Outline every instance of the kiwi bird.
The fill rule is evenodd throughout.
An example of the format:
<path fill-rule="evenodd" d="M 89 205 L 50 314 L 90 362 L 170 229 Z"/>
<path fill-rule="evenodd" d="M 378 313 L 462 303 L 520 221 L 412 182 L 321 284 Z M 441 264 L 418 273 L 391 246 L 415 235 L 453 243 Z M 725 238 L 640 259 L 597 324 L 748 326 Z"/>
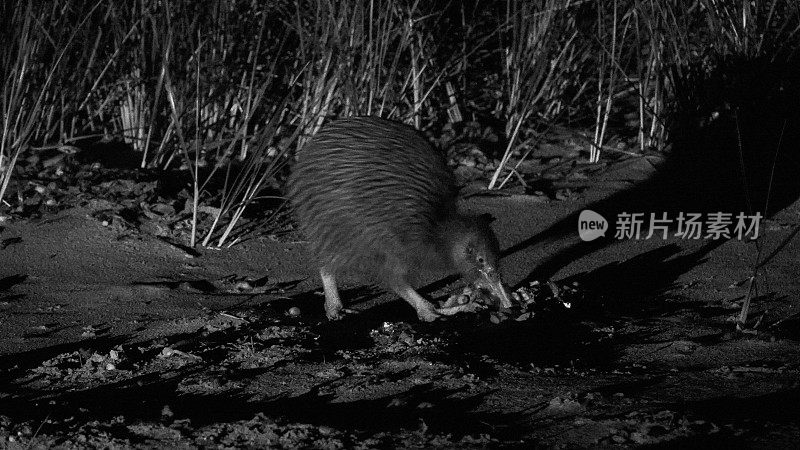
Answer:
<path fill-rule="evenodd" d="M 363 281 L 379 285 L 397 294 L 412 306 L 422 321 L 433 321 L 441 314 L 412 287 L 430 273 L 459 273 L 468 281 L 498 297 L 502 306 L 511 308 L 511 302 L 503 285 L 498 266 L 498 241 L 485 219 L 461 214 L 456 205 L 457 193 L 452 172 L 448 168 L 444 157 L 417 130 L 400 123 L 374 117 L 352 117 L 335 121 L 322 128 L 300 152 L 288 182 L 289 196 L 297 225 L 310 242 L 311 250 L 318 260 L 325 297 L 325 310 L 328 318 L 334 320 L 341 317 L 343 306 L 335 279 L 342 273 L 353 273 Z"/>

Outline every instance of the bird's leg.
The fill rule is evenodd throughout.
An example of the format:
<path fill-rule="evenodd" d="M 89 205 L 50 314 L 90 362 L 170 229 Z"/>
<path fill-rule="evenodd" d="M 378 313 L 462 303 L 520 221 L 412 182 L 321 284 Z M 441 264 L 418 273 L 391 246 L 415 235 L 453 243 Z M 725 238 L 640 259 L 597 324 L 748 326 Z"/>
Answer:
<path fill-rule="evenodd" d="M 334 274 L 328 268 L 324 266 L 320 268 L 320 275 L 322 280 L 325 298 L 324 308 L 326 312 L 326 316 L 331 320 L 339 320 L 342 316 L 343 305 L 340 298 Z"/>
<path fill-rule="evenodd" d="M 393 289 L 394 291 L 411 305 L 416 311 L 419 319 L 423 321 L 430 322 L 436 320 L 440 315 L 432 304 L 421 296 L 407 283 L 403 282 Z"/>

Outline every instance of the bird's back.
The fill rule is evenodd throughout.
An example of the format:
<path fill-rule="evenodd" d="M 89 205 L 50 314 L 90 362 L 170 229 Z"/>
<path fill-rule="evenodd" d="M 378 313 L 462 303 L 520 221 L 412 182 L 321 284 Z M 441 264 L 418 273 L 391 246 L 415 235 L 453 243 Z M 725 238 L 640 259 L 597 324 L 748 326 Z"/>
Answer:
<path fill-rule="evenodd" d="M 382 272 L 401 270 L 395 265 L 407 266 L 419 263 L 436 245 L 436 225 L 455 209 L 455 191 L 453 177 L 441 152 L 436 151 L 419 132 L 403 124 L 373 117 L 357 117 L 338 120 L 321 129 L 301 151 L 289 181 L 289 193 L 297 220 L 320 260 L 334 269 L 348 268 L 374 275 L 378 278 L 387 278 Z"/>

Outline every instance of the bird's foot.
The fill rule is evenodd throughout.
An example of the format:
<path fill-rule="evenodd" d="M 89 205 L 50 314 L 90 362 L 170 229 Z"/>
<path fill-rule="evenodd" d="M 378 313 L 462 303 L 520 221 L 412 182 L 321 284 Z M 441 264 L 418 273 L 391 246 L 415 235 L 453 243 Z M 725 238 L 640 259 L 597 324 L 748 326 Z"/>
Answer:
<path fill-rule="evenodd" d="M 416 309 L 418 317 L 421 321 L 428 322 L 432 322 L 441 317 L 442 316 L 431 303 L 426 302 L 426 304 L 419 305 Z"/>
<path fill-rule="evenodd" d="M 443 316 L 451 316 L 462 312 L 473 313 L 481 309 L 484 309 L 485 307 L 475 302 L 470 303 L 448 306 L 444 306 L 436 309 L 437 313 Z"/>
<path fill-rule="evenodd" d="M 325 307 L 326 315 L 329 320 L 333 321 L 340 320 L 347 315 L 357 314 L 357 311 L 348 308 L 344 308 L 340 302 L 337 306 L 336 304 L 330 305 L 326 301 Z"/>
<path fill-rule="evenodd" d="M 323 285 L 325 298 L 324 307 L 327 318 L 331 320 L 339 320 L 343 317 L 345 313 L 352 312 L 351 310 L 346 310 L 343 306 L 339 293 L 334 273 L 326 267 L 320 268 L 320 273 Z"/>
<path fill-rule="evenodd" d="M 342 318 L 344 308 L 342 303 L 338 296 L 330 296 L 326 295 L 324 306 L 327 318 L 331 320 L 338 320 Z"/>
<path fill-rule="evenodd" d="M 396 293 L 413 307 L 417 313 L 419 320 L 426 322 L 432 322 L 441 316 L 437 311 L 434 305 L 419 295 L 411 286 L 405 283 L 394 289 Z"/>

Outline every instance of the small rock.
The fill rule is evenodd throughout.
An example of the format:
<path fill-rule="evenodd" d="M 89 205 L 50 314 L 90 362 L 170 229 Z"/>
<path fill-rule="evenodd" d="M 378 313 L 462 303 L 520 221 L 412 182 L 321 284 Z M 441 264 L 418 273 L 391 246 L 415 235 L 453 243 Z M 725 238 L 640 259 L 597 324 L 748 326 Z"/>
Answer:
<path fill-rule="evenodd" d="M 169 406 L 170 405 L 164 405 L 161 412 L 161 419 L 165 421 L 168 421 L 174 417 L 174 414 Z"/>
<path fill-rule="evenodd" d="M 238 291 L 249 291 L 253 289 L 253 287 L 250 282 L 246 280 L 242 280 L 237 282 L 236 281 L 234 288 Z"/>
<path fill-rule="evenodd" d="M 402 407 L 406 406 L 407 402 L 407 401 L 404 400 L 399 398 L 393 398 L 386 407 Z"/>
<path fill-rule="evenodd" d="M 637 444 L 644 444 L 647 440 L 646 436 L 642 433 L 637 431 L 630 434 L 630 440 Z"/>

